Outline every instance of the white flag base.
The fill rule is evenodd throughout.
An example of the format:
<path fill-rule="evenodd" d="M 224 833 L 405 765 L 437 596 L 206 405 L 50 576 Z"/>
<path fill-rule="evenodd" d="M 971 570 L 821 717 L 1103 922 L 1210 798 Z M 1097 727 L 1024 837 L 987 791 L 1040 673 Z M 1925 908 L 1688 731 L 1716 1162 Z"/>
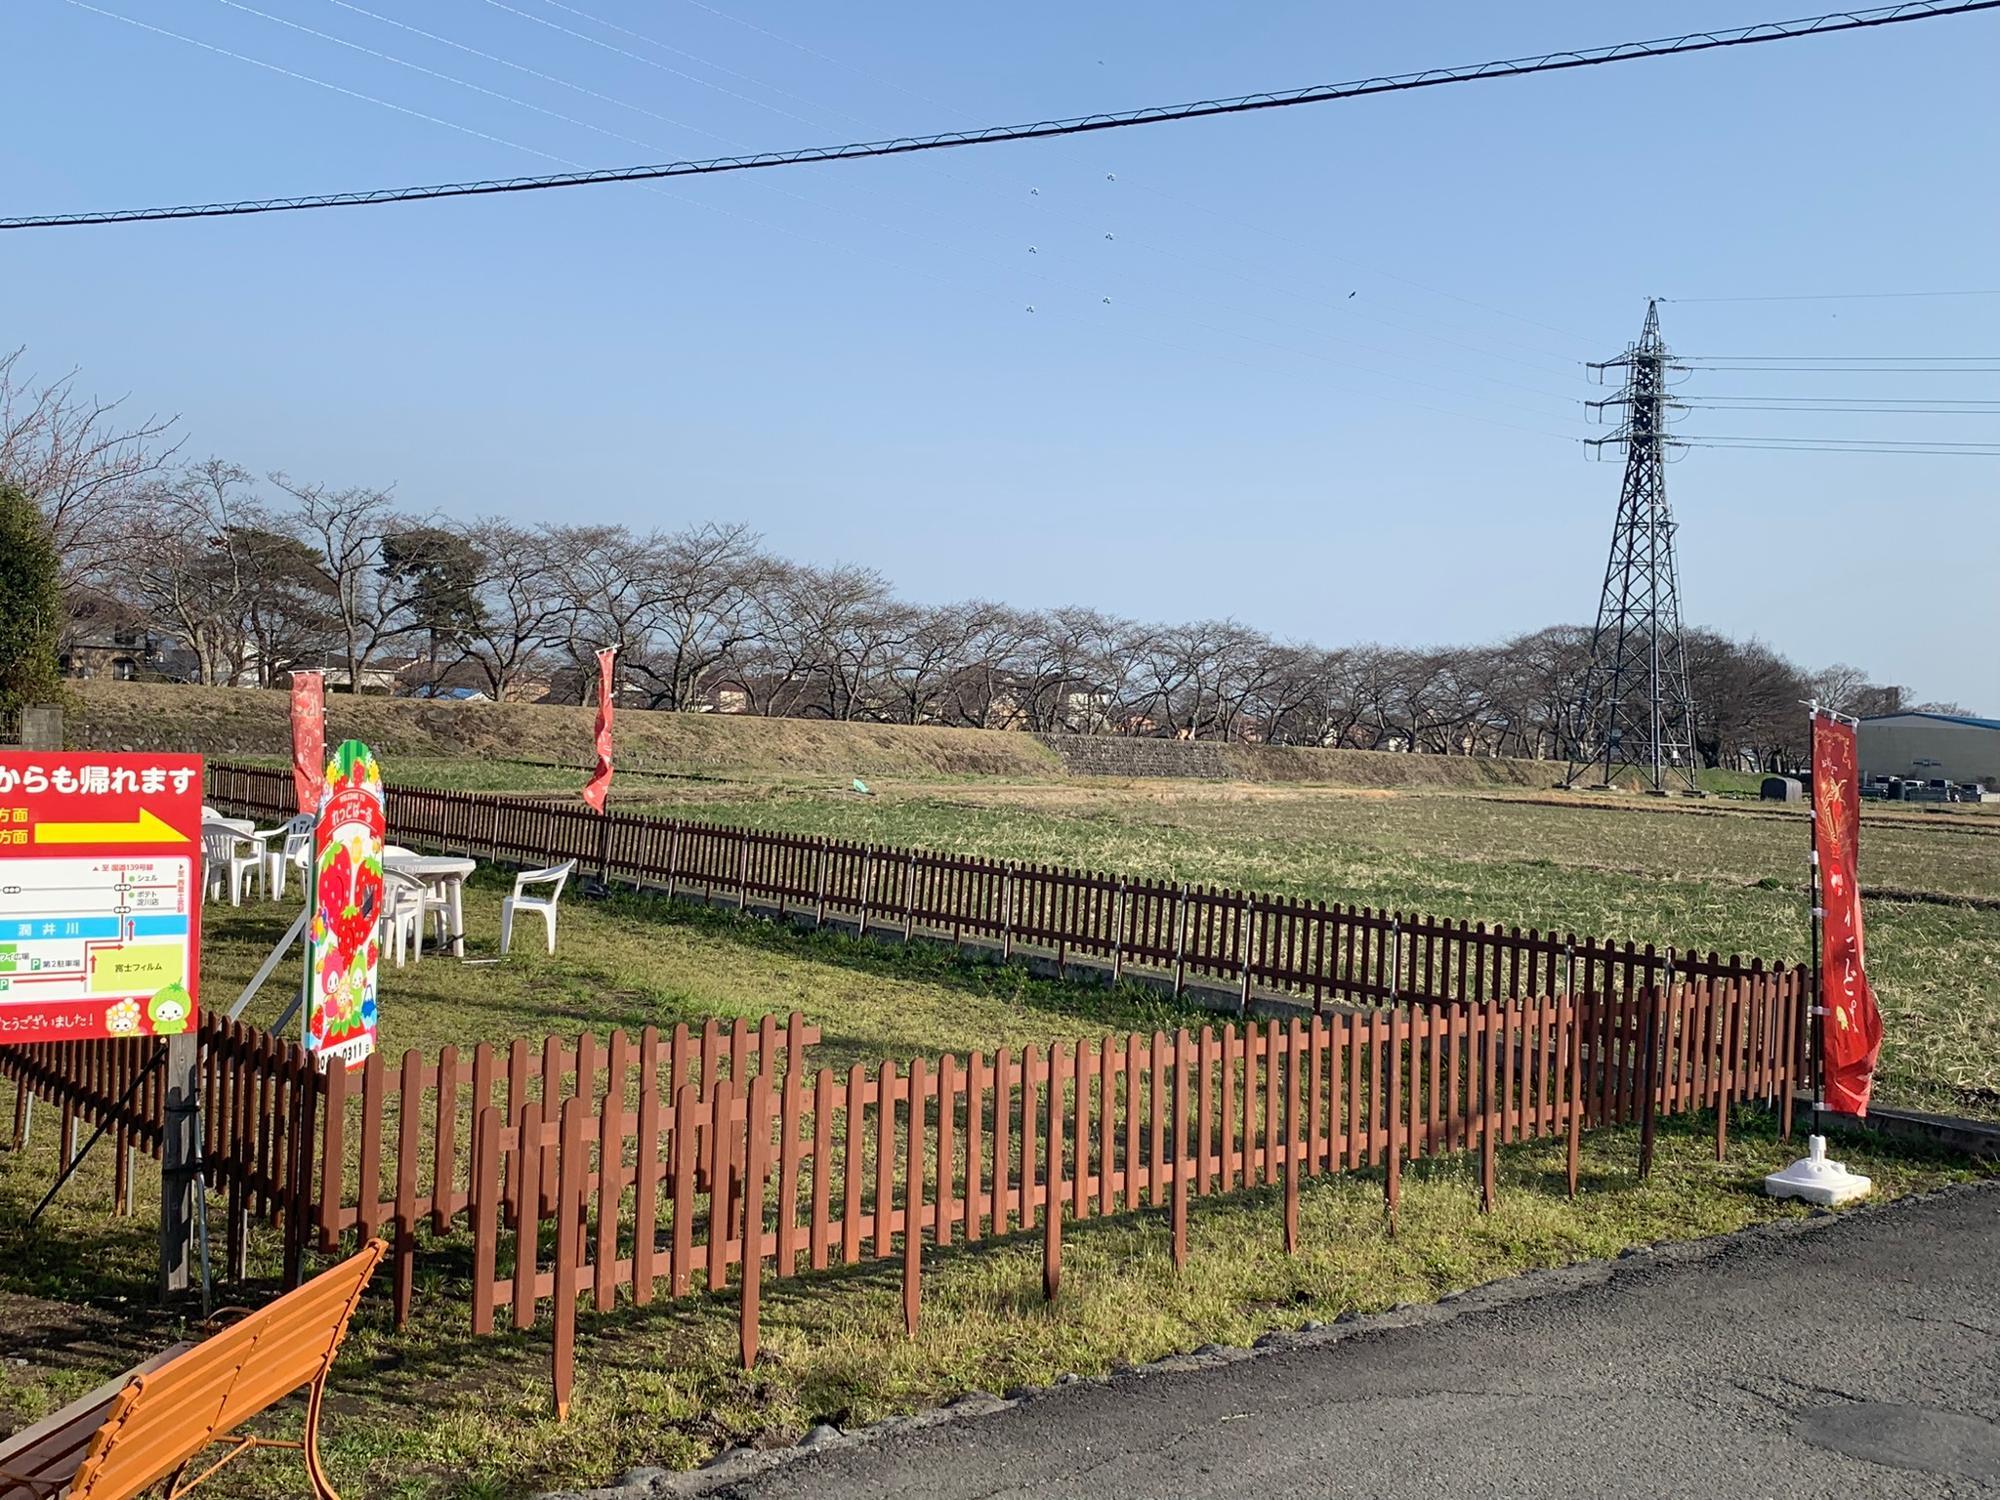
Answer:
<path fill-rule="evenodd" d="M 1842 1163 L 1827 1159 L 1825 1137 L 1809 1136 L 1809 1154 L 1781 1171 L 1765 1176 L 1764 1189 L 1773 1198 L 1794 1198 L 1824 1206 L 1836 1206 L 1867 1197 L 1873 1188 L 1869 1177 L 1849 1172 Z"/>

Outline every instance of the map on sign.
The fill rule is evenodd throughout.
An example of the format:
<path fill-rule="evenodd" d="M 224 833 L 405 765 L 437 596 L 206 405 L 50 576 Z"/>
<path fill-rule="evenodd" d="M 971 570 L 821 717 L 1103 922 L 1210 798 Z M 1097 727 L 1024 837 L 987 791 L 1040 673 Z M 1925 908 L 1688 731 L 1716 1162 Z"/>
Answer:
<path fill-rule="evenodd" d="M 202 880 L 200 760 L 195 756 L 0 753 L 0 1043 L 179 1034 L 195 1024 L 199 970 L 199 908 Z"/>

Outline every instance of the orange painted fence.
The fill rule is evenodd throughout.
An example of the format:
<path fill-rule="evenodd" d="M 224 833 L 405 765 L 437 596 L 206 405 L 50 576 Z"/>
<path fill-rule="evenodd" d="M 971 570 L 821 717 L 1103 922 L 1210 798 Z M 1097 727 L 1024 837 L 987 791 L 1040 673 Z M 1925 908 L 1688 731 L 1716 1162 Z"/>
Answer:
<path fill-rule="evenodd" d="M 554 1115 L 568 1098 L 670 1099 L 685 1085 L 706 1100 L 720 1079 L 745 1089 L 754 1073 L 799 1068 L 821 1033 L 796 1014 L 643 1031 L 637 1038 L 545 1037 L 539 1047 L 519 1038 L 508 1049 L 446 1047 L 433 1059 L 411 1049 L 397 1060 L 378 1053 L 358 1072 L 319 1073 L 298 1043 L 239 1023 L 204 1017 L 199 1035 L 203 1168 L 211 1188 L 227 1194 L 227 1268 L 242 1275 L 253 1220 L 283 1230 L 285 1284 L 298 1285 L 307 1248 L 332 1252 L 351 1231 L 361 1241 L 393 1228 L 390 1262 L 398 1323 L 409 1313 L 418 1231 L 445 1236 L 471 1223 L 476 1123 L 489 1108 L 514 1122 L 532 1108 Z M 0 1076 L 15 1081 L 14 1146 L 26 1145 L 34 1099 L 60 1110 L 62 1157 L 72 1155 L 80 1126 L 104 1126 L 115 1136 L 115 1202 L 129 1210 L 132 1151 L 160 1155 L 165 1105 L 160 1041 L 131 1039 L 0 1047 Z M 502 1186 L 502 1217 L 512 1227 L 520 1216 L 522 1175 L 517 1169 Z M 547 1189 L 534 1196 L 536 1218 L 551 1212 L 553 1154 Z"/>
<path fill-rule="evenodd" d="M 1028 952 L 1103 963 L 1118 978 L 1131 968 L 1169 978 L 1177 995 L 1193 979 L 1234 989 L 1244 1002 L 1259 993 L 1346 1004 L 1421 1003 L 1576 993 L 1631 995 L 1646 987 L 1794 972 L 1762 960 L 1382 910 L 1166 881 L 620 813 L 601 816 L 578 804 L 395 787 L 385 796 L 390 836 L 402 842 L 518 864 L 546 865 L 574 858 L 585 872 L 669 893 L 781 911 L 822 923 L 832 916 L 868 931 L 987 942 L 1009 957 Z M 214 805 L 245 816 L 281 821 L 293 807 L 290 772 L 208 763 L 207 794 Z"/>
<path fill-rule="evenodd" d="M 297 1045 L 234 1023 L 202 1023 L 205 1168 L 229 1196 L 231 1265 L 239 1267 L 252 1218 L 284 1230 L 287 1280 L 299 1279 L 303 1254 L 382 1234 L 390 1240 L 395 1321 L 410 1316 L 420 1253 L 461 1264 L 471 1237 L 470 1327 L 531 1327 L 552 1306 L 557 1404 L 568 1406 L 578 1299 L 600 1309 L 738 1284 L 744 1357 L 755 1358 L 761 1279 L 859 1263 L 901 1262 L 910 1327 L 920 1314 L 922 1236 L 942 1247 L 1042 1229 L 1047 1290 L 1059 1285 L 1063 1221 L 1161 1207 L 1171 1214 L 1176 1259 L 1184 1259 L 1190 1202 L 1252 1186 L 1282 1187 L 1287 1245 L 1296 1246 L 1298 1182 L 1335 1172 L 1381 1167 L 1392 1217 L 1405 1160 L 1478 1151 L 1484 1197 L 1492 1199 L 1494 1146 L 1523 1139 L 1566 1136 L 1573 1191 L 1581 1131 L 1636 1123 L 1645 1170 L 1659 1116 L 1714 1108 L 1718 1153 L 1738 1101 L 1774 1103 L 1789 1132 L 1803 1009 L 1795 975 L 1763 975 L 1662 989 L 1319 1014 L 1266 1024 L 1114 1037 L 830 1071 L 805 1063 L 820 1034 L 799 1017 L 578 1039 L 375 1058 L 359 1073 L 316 1074 Z M 106 1123 L 132 1148 L 157 1152 L 163 1101 L 145 1065 L 153 1041 L 0 1048 L 0 1074 L 17 1082 L 16 1139 L 34 1097 L 55 1103 L 68 1123 Z"/>
<path fill-rule="evenodd" d="M 1281 1188 L 1287 1248 L 1297 1248 L 1299 1182 L 1337 1172 L 1380 1167 L 1392 1223 L 1406 1160 L 1477 1151 L 1485 1201 L 1494 1193 L 1493 1148 L 1518 1140 L 1565 1137 L 1573 1193 L 1582 1130 L 1637 1123 L 1642 1171 L 1650 1169 L 1655 1120 L 1697 1108 L 1715 1108 L 1718 1155 L 1725 1149 L 1731 1107 L 1748 1098 L 1776 1104 L 1789 1131 L 1797 1004 L 1770 978 L 1615 997 L 1562 997 L 1310 1016 L 1281 1022 L 1105 1038 L 831 1071 L 763 1072 L 657 1098 L 567 1096 L 556 1109 L 482 1110 L 474 1143 L 472 1329 L 527 1328 L 552 1307 L 556 1406 L 569 1407 L 578 1300 L 598 1311 L 737 1284 L 743 1360 L 755 1361 L 761 1281 L 846 1265 L 900 1262 L 908 1327 L 920 1317 L 922 1246 L 966 1244 L 1042 1228 L 1046 1293 L 1059 1287 L 1063 1223 L 1116 1213 L 1167 1209 L 1177 1263 L 1185 1258 L 1191 1202 L 1250 1187 Z M 509 1204 L 548 1204 L 507 1233 Z"/>

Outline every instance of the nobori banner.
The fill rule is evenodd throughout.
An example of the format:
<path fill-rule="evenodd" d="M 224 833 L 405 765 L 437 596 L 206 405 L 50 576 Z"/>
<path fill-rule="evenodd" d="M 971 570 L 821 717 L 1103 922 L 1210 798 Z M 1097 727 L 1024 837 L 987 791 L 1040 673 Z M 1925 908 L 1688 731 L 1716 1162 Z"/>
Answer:
<path fill-rule="evenodd" d="M 310 938 L 304 1045 L 323 1070 L 339 1060 L 350 1070 L 361 1067 L 376 1046 L 379 927 L 383 904 L 382 858 L 385 838 L 384 792 L 379 771 L 367 747 L 356 741 L 343 742 L 325 769 L 314 836 L 313 917 Z"/>
<path fill-rule="evenodd" d="M 202 880 L 202 761 L 197 755 L 0 752 L 0 1044 L 183 1033 L 196 1020 Z"/>

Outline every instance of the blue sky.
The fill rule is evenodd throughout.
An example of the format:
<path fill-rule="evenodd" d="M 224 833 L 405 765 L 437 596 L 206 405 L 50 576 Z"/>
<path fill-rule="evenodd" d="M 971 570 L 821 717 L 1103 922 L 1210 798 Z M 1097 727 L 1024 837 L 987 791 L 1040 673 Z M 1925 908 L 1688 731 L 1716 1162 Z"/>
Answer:
<path fill-rule="evenodd" d="M 911 598 L 1091 604 L 1147 619 L 1230 615 L 1296 639 L 1423 643 L 1485 640 L 1593 611 L 1619 474 L 1581 449 L 1584 360 L 1611 356 L 1638 331 L 1646 299 L 1995 288 L 1998 17 L 1983 15 L 1758 48 L 1053 142 L 693 181 L 355 211 L 0 236 L 0 345 L 181 419 L 189 452 L 336 484 L 392 485 L 413 508 L 667 526 L 708 518 L 750 522 L 785 556 L 873 564 Z M 57 211 L 551 171 L 1007 122 L 1291 86 L 1780 18 L 1813 7 L 1762 2 L 1319 5 L 808 5 L 796 0 L 353 0 L 12 0 L 0 9 L 0 53 L 11 59 L 0 154 L 6 213 Z M 1811 665 L 1842 658 L 1929 696 L 2000 712 L 1996 458 L 1693 450 L 1671 472 L 1689 621 L 1760 637 Z M 2000 355 L 2000 297 L 1664 304 L 1668 342 L 1701 354 Z M 1694 413 L 1684 431 L 1970 442 L 2000 437 L 2000 416 Z M 1690 394 L 2000 399 L 2000 376 L 1695 373 Z M 125 24 L 131 16 L 351 94 Z"/>

